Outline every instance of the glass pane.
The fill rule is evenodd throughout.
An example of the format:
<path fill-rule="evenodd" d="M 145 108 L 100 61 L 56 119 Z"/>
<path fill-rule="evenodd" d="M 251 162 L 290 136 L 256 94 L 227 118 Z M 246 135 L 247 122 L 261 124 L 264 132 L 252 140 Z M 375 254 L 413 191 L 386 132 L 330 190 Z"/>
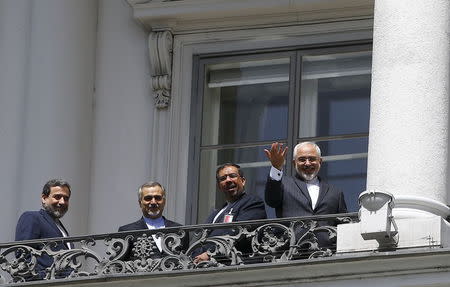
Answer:
<path fill-rule="evenodd" d="M 267 159 L 263 151 L 264 147 L 254 147 L 250 148 L 242 148 L 218 150 L 205 150 L 201 152 L 201 160 L 199 186 L 198 212 L 197 223 L 203 223 L 206 219 L 212 208 L 219 208 L 226 202 L 221 193 L 217 190 L 215 178 L 215 173 L 218 166 L 224 163 L 231 162 L 236 163 L 240 165 L 246 179 L 245 189 L 247 193 L 256 194 L 262 199 L 264 199 L 264 187 L 270 167 L 270 163 Z M 274 217 L 274 212 L 271 208 L 266 207 L 269 216 Z"/>
<path fill-rule="evenodd" d="M 319 174 L 331 184 L 343 190 L 347 206 L 349 212 L 353 212 L 358 211 L 358 197 L 360 193 L 366 189 L 367 165 L 367 158 L 361 158 L 357 159 L 329 161 L 324 161 Z"/>
<path fill-rule="evenodd" d="M 299 137 L 308 137 L 325 136 L 358 133 L 368 133 L 369 123 L 370 86 L 371 82 L 371 52 L 350 53 L 314 56 L 303 56 L 302 61 L 303 68 L 302 75 L 301 88 L 300 111 Z"/>
<path fill-rule="evenodd" d="M 366 186 L 367 164 L 368 142 L 368 137 L 362 137 L 360 138 L 353 138 L 334 140 L 320 141 L 316 141 L 321 150 L 323 161 L 319 174 L 325 181 L 343 190 L 349 213 L 358 210 L 358 197 L 361 192 L 365 190 Z M 295 173 L 294 167 L 292 172 Z M 287 155 L 292 157 L 292 154 Z"/>
<path fill-rule="evenodd" d="M 283 139 L 287 138 L 289 87 L 289 58 L 242 62 L 222 64 L 213 64 L 206 67 L 205 91 L 203 99 L 202 126 L 202 146 L 209 145 L 220 145 Z"/>
<path fill-rule="evenodd" d="M 320 148 L 323 156 L 327 156 L 327 157 L 346 154 L 368 153 L 368 137 L 362 137 L 360 138 L 353 138 L 336 140 L 328 141 L 316 141 Z"/>

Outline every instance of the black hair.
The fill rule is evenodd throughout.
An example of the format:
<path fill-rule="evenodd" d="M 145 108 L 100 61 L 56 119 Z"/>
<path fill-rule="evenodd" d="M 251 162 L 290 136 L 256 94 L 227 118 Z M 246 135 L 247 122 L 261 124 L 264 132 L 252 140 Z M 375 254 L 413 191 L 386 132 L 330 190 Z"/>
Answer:
<path fill-rule="evenodd" d="M 47 181 L 44 186 L 42 192 L 43 195 L 48 196 L 50 195 L 51 187 L 65 187 L 69 190 L 69 194 L 71 194 L 71 188 L 68 182 L 62 179 L 52 179 L 48 181 Z"/>
<path fill-rule="evenodd" d="M 225 163 L 221 165 L 216 169 L 216 180 L 219 181 L 218 177 L 219 172 L 223 169 L 230 166 L 234 167 L 238 169 L 239 176 L 242 178 L 244 178 L 244 174 L 239 165 L 234 163 Z"/>

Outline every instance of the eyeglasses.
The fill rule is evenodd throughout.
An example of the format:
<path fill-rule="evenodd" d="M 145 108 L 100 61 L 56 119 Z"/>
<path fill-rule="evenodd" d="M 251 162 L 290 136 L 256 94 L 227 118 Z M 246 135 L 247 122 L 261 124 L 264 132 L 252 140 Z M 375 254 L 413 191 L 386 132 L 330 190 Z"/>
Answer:
<path fill-rule="evenodd" d="M 233 179 L 239 177 L 239 174 L 235 173 L 231 173 L 229 174 L 228 174 L 221 176 L 216 179 L 220 182 L 226 181 L 225 180 L 228 178 L 226 177 L 230 177 L 230 179 Z"/>
<path fill-rule="evenodd" d="M 309 157 L 299 157 L 297 160 L 302 163 L 307 162 L 305 161 L 314 162 L 318 161 L 318 157 L 311 156 Z"/>
<path fill-rule="evenodd" d="M 53 198 L 58 201 L 62 198 L 65 200 L 63 201 L 69 201 L 69 198 L 71 197 L 59 194 L 55 194 L 54 196 L 53 194 Z"/>
<path fill-rule="evenodd" d="M 155 199 L 155 201 L 161 201 L 164 197 L 165 196 L 157 195 L 148 195 L 143 198 L 143 199 L 147 201 L 151 201 L 151 200 Z"/>

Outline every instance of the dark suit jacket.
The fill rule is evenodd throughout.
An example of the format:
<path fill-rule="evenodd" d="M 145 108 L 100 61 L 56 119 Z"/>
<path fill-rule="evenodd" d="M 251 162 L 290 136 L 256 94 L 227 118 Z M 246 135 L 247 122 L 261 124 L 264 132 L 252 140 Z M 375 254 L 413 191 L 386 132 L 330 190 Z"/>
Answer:
<path fill-rule="evenodd" d="M 277 217 L 294 217 L 301 216 L 320 215 L 340 213 L 347 213 L 347 208 L 342 191 L 328 184 L 319 178 L 320 189 L 318 199 L 314 210 L 312 207 L 312 202 L 305 181 L 298 176 L 291 177 L 284 174 L 281 181 L 276 181 L 268 177 L 265 188 L 265 199 L 267 204 L 272 207 L 275 208 Z"/>
<path fill-rule="evenodd" d="M 118 232 L 124 231 L 147 230 L 148 230 L 148 227 L 145 222 L 143 217 L 141 217 L 138 221 L 119 227 Z M 137 258 L 131 254 L 131 250 L 134 245 L 134 241 L 133 240 L 129 249 L 125 255 L 122 260 L 126 261 L 129 260 L 133 260 Z M 173 227 L 182 226 L 182 225 L 176 222 L 172 221 L 169 220 L 164 217 L 163 216 L 165 227 Z M 155 249 L 155 254 L 150 257 L 155 258 L 159 258 L 163 256 L 159 250 L 160 249 Z M 188 240 L 189 240 L 187 235 L 185 235 L 185 236 L 182 240 L 182 248 L 183 248 L 188 244 Z"/>
<path fill-rule="evenodd" d="M 224 215 L 229 213 L 232 208 L 233 222 L 251 220 L 262 219 L 266 219 L 267 217 L 264 203 L 259 197 L 245 193 L 237 201 L 229 206 L 219 217 L 216 221 L 217 224 L 223 222 Z M 214 218 L 217 214 L 223 207 L 221 209 L 217 209 L 212 211 L 208 217 L 205 223 L 212 223 Z"/>
<path fill-rule="evenodd" d="M 231 214 L 233 215 L 232 223 L 233 222 L 262 219 L 266 219 L 267 217 L 265 209 L 265 204 L 259 197 L 245 193 L 237 201 L 232 204 L 217 218 L 216 223 L 223 223 L 224 215 L 229 214 L 232 208 Z M 242 240 L 236 244 L 236 248 L 240 251 L 245 255 L 251 252 L 251 246 L 249 241 L 245 240 Z M 208 235 L 209 237 L 230 234 L 233 232 L 229 229 L 215 229 Z M 205 223 L 212 223 L 214 218 L 217 214 L 223 207 L 221 209 L 213 210 L 211 214 L 208 217 Z M 208 244 L 201 249 L 201 250 L 194 253 L 194 256 L 199 254 L 199 253 L 207 251 L 207 249 L 211 249 L 212 245 Z"/>
<path fill-rule="evenodd" d="M 312 208 L 312 202 L 307 187 L 306 182 L 297 175 L 293 177 L 284 175 L 281 181 L 275 181 L 268 176 L 265 189 L 265 200 L 268 205 L 275 208 L 277 217 L 290 217 L 346 213 L 347 211 L 346 205 L 342 191 L 328 184 L 319 178 L 319 194 L 315 209 Z M 330 239 L 327 232 L 322 231 L 315 233 L 320 247 L 335 248 L 335 238 Z M 337 225 L 336 221 L 324 221 L 318 222 L 318 226 Z M 295 230 L 297 239 L 307 230 L 302 229 Z"/>
<path fill-rule="evenodd" d="M 118 232 L 124 231 L 145 230 L 148 229 L 143 217 L 142 216 L 138 221 L 119 227 Z M 165 227 L 171 227 L 182 226 L 182 225 L 176 222 L 171 221 L 167 219 L 163 216 Z"/>
<path fill-rule="evenodd" d="M 40 211 L 28 211 L 23 213 L 20 217 L 17 224 L 16 228 L 15 241 L 38 239 L 47 238 L 63 237 L 63 235 L 56 225 L 55 221 L 45 210 L 41 209 Z M 51 266 L 53 262 L 53 259 L 46 255 L 38 257 L 38 263 L 37 270 L 39 271 Z M 67 245 L 62 243 L 58 243 L 52 250 L 56 251 L 64 249 L 68 249 Z M 61 223 L 62 227 L 68 236 L 67 231 Z"/>

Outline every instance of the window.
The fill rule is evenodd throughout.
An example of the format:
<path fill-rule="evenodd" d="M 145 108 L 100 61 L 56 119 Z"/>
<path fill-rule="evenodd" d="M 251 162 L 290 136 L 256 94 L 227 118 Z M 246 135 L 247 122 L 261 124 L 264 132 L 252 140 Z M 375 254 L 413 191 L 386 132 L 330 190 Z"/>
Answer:
<path fill-rule="evenodd" d="M 353 45 L 340 47 L 298 49 L 289 51 L 233 56 L 199 57 L 197 62 L 199 76 L 196 103 L 198 110 L 192 126 L 196 127 L 195 156 L 195 169 L 191 174 L 194 179 L 191 187 L 196 195 L 197 209 L 192 211 L 198 223 L 203 223 L 211 208 L 221 206 L 224 202 L 223 196 L 216 191 L 215 172 L 217 166 L 226 162 L 234 162 L 240 164 L 247 180 L 245 189 L 250 193 L 255 193 L 264 199 L 264 187 L 270 165 L 263 151 L 274 141 L 282 142 L 288 145 L 289 151 L 285 172 L 291 175 L 294 171 L 291 163 L 293 146 L 302 141 L 315 141 L 321 146 L 324 162 L 319 174 L 326 180 L 344 190 L 349 211 L 356 211 L 358 194 L 365 189 L 369 120 L 371 69 L 371 45 Z M 274 217 L 274 211 L 267 207 L 269 216 Z"/>

